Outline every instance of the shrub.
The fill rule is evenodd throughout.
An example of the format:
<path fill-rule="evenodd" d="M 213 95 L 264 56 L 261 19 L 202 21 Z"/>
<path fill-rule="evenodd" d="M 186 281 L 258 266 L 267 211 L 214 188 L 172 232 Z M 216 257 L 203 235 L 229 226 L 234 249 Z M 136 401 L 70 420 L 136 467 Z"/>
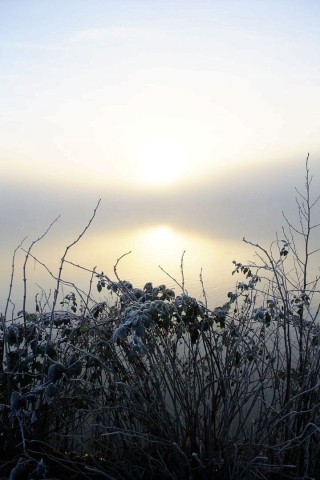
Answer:
<path fill-rule="evenodd" d="M 48 310 L 40 306 L 31 315 L 24 309 L 12 320 L 7 319 L 7 308 L 2 318 L 1 344 L 3 359 L 1 370 L 1 468 L 3 478 L 46 478 L 49 474 L 74 478 L 141 479 L 232 479 L 319 478 L 320 413 L 319 376 L 318 276 L 312 281 L 308 278 L 310 265 L 319 250 L 311 244 L 318 225 L 313 223 L 312 214 L 319 199 L 311 199 L 311 181 L 307 160 L 304 194 L 298 193 L 298 228 L 285 217 L 286 228 L 269 250 L 247 241 L 256 249 L 258 262 L 245 265 L 234 260 L 234 273 L 243 276 L 233 292 L 229 292 L 225 304 L 212 309 L 188 295 L 182 282 L 180 295 L 162 285 L 156 287 L 150 281 L 141 289 L 119 279 L 115 265 L 115 282 L 103 273 L 91 272 L 91 286 L 95 279 L 99 292 L 107 288 L 106 302 L 99 304 L 92 302 L 90 292 L 86 295 L 77 288 L 62 299 L 62 310 L 57 309 L 63 267 L 68 250 L 84 235 L 97 210 L 78 239 L 67 247 L 61 261 L 53 303 Z M 82 300 L 83 310 L 78 309 L 78 296 Z M 29 248 L 25 258 L 33 257 Z"/>

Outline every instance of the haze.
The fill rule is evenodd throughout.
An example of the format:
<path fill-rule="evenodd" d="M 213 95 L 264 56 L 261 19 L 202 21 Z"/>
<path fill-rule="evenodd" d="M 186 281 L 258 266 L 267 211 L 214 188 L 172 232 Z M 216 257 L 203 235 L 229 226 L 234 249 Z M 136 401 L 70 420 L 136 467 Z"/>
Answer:
<path fill-rule="evenodd" d="M 320 4 L 316 1 L 237 1 L 219 0 L 203 1 L 74 0 L 49 2 L 45 0 L 1 0 L 0 5 L 0 132 L 2 252 L 9 265 L 12 250 L 26 234 L 36 238 L 58 214 L 62 214 L 59 235 L 66 244 L 86 223 L 98 199 L 103 199 L 91 234 L 101 238 L 105 234 L 153 225 L 163 225 L 221 240 L 240 240 L 245 234 L 262 240 L 281 223 L 281 210 L 290 208 L 294 185 L 303 184 L 304 160 L 310 151 L 310 165 L 315 175 L 319 171 L 320 133 Z"/>

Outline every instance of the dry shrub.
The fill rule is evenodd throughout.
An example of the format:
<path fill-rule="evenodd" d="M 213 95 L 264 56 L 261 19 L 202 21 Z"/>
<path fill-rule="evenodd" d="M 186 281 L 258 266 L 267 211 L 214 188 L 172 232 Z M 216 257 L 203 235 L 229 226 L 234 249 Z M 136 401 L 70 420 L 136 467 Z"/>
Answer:
<path fill-rule="evenodd" d="M 63 267 L 69 248 L 82 237 L 94 216 L 77 240 L 67 248 L 61 262 L 53 303 L 43 305 L 32 315 L 24 310 L 9 320 L 7 308 L 2 318 L 1 424 L 1 475 L 10 479 L 58 477 L 124 479 L 228 479 L 319 478 L 320 464 L 319 455 L 320 425 L 319 372 L 318 277 L 309 280 L 310 260 L 314 264 L 318 251 L 311 242 L 318 225 L 313 223 L 312 214 L 319 201 L 311 199 L 311 180 L 307 160 L 304 194 L 297 193 L 298 227 L 294 226 L 285 216 L 286 228 L 269 250 L 255 244 L 258 261 L 249 265 L 234 262 L 234 272 L 243 276 L 224 305 L 211 309 L 187 294 L 183 280 L 179 296 L 164 285 L 155 287 L 149 282 L 141 290 L 119 279 L 115 268 L 116 282 L 102 273 L 91 272 L 89 294 L 76 289 L 62 299 L 63 311 L 57 309 Z M 107 303 L 95 304 L 90 295 L 94 280 L 99 291 L 108 288 Z M 25 258 L 33 257 L 29 248 Z"/>

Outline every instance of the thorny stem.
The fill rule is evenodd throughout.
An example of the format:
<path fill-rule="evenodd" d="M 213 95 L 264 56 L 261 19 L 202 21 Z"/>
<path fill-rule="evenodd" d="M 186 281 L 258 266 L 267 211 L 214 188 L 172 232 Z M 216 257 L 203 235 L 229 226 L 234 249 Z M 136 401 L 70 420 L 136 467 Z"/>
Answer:
<path fill-rule="evenodd" d="M 297 228 L 283 215 L 289 228 L 289 235 L 283 230 L 288 246 L 290 245 L 293 256 L 294 265 L 293 270 L 296 273 L 297 279 L 295 283 L 291 277 L 283 268 L 283 260 L 275 262 L 272 252 L 270 253 L 259 245 L 248 241 L 244 239 L 245 242 L 250 244 L 263 252 L 267 259 L 263 268 L 271 269 L 275 282 L 277 291 L 281 299 L 284 319 L 283 324 L 286 356 L 287 360 L 287 387 L 285 399 L 287 404 L 290 398 L 291 380 L 292 351 L 289 320 L 291 313 L 291 308 L 290 292 L 288 288 L 288 284 L 296 291 L 300 301 L 297 312 L 299 321 L 298 328 L 298 343 L 299 359 L 298 368 L 302 378 L 307 365 L 307 361 L 305 349 L 305 343 L 309 341 L 310 335 L 309 331 L 306 336 L 304 323 L 305 319 L 305 313 L 310 311 L 305 301 L 305 294 L 315 293 L 315 289 L 318 279 L 314 282 L 310 292 L 308 278 L 310 256 L 316 253 L 319 249 L 310 250 L 311 232 L 320 225 L 318 224 L 312 224 L 312 209 L 320 199 L 320 195 L 313 201 L 311 200 L 310 189 L 313 177 L 310 175 L 308 163 L 309 161 L 309 153 L 305 163 L 305 194 L 296 189 L 300 199 L 296 197 L 300 226 Z M 294 233 L 303 238 L 303 253 L 301 258 L 295 241 Z M 301 272 L 302 277 L 300 282 L 298 267 Z M 268 280 L 272 284 L 274 280 Z"/>
<path fill-rule="evenodd" d="M 85 298 L 88 295 L 87 292 L 83 291 L 72 282 L 60 279 L 60 285 L 63 284 L 61 285 L 67 286 L 76 290 L 79 295 L 83 294 Z M 59 280 L 58 279 L 51 271 L 47 266 L 36 257 L 30 253 L 29 252 L 29 256 L 36 262 L 44 268 L 55 281 Z M 76 265 L 72 262 L 65 260 L 65 263 L 67 263 L 83 269 L 93 274 L 92 270 L 86 269 L 85 267 L 81 267 L 78 265 Z M 23 249 L 22 249 L 25 253 L 27 251 Z"/>
<path fill-rule="evenodd" d="M 202 288 L 203 298 L 204 296 L 205 306 L 207 310 L 208 308 L 208 304 L 206 291 L 204 285 L 202 273 L 202 269 L 201 267 L 200 276 L 199 274 L 200 279 L 200 283 Z"/>
<path fill-rule="evenodd" d="M 119 283 L 119 285 L 121 288 L 121 290 L 125 292 L 131 300 L 136 300 L 135 296 L 127 287 L 124 281 L 121 280 L 117 272 L 117 267 L 119 263 L 122 259 L 123 258 L 128 255 L 132 253 L 131 252 L 130 250 L 129 252 L 125 253 L 118 258 L 115 265 L 114 266 L 114 273 Z"/>
<path fill-rule="evenodd" d="M 303 286 L 303 290 L 305 290 L 307 286 L 308 260 L 309 262 L 309 244 L 311 229 L 311 217 L 310 194 L 310 185 L 313 177 L 309 178 L 309 169 L 308 167 L 309 153 L 306 160 L 306 180 L 305 184 L 306 192 L 306 217 L 307 227 L 305 235 L 305 256 L 304 267 Z"/>
<path fill-rule="evenodd" d="M 288 322 L 289 314 L 288 301 L 285 287 L 281 281 L 281 274 L 280 276 L 276 265 L 273 258 L 269 252 L 258 244 L 254 244 L 254 243 L 243 238 L 244 242 L 253 246 L 257 248 L 263 252 L 266 256 L 268 260 L 275 278 L 277 287 L 282 301 L 283 309 L 283 326 L 285 342 L 285 347 L 287 360 L 287 368 L 286 393 L 284 401 L 287 403 L 290 397 L 291 381 L 291 346 L 290 331 Z"/>
<path fill-rule="evenodd" d="M 13 282 L 15 267 L 15 259 L 16 253 L 22 245 L 24 241 L 25 241 L 27 237 L 25 237 L 16 248 L 14 251 L 12 259 L 12 264 L 10 282 L 9 291 L 6 304 L 4 315 L 4 321 L 6 320 L 9 304 L 11 299 L 11 295 L 13 286 Z"/>
<path fill-rule="evenodd" d="M 162 267 L 159 264 L 158 268 L 170 278 L 171 278 L 176 285 L 183 291 L 183 288 L 181 284 L 171 275 Z"/>
<path fill-rule="evenodd" d="M 27 313 L 26 311 L 27 289 L 27 288 L 26 268 L 30 253 L 34 245 L 41 240 L 42 240 L 52 227 L 58 220 L 60 217 L 60 215 L 54 219 L 49 226 L 40 237 L 39 237 L 31 243 L 27 252 L 24 263 L 23 268 L 23 282 L 24 286 L 23 305 L 24 330 L 25 329 L 26 331 L 26 317 Z"/>
<path fill-rule="evenodd" d="M 54 322 L 54 316 L 56 305 L 58 300 L 58 296 L 60 288 L 63 267 L 64 265 L 65 259 L 70 249 L 77 243 L 78 243 L 90 226 L 95 216 L 100 203 L 102 199 L 99 199 L 97 204 L 89 221 L 85 227 L 75 240 L 70 244 L 66 248 L 64 253 L 61 259 L 57 278 L 57 282 L 56 287 L 54 292 L 53 303 L 51 313 L 50 326 L 49 339 L 51 341 Z M 46 366 L 46 361 L 43 361 L 42 375 L 44 374 Z M 46 342 L 45 357 L 46 359 L 47 350 L 49 342 Z"/>
<path fill-rule="evenodd" d="M 2 331 L 5 332 L 6 330 L 6 323 L 9 305 L 10 304 L 13 285 L 14 274 L 15 268 L 15 259 L 16 253 L 21 247 L 23 243 L 26 239 L 28 237 L 25 237 L 15 249 L 13 253 L 12 260 L 11 272 L 10 281 L 9 292 L 7 298 L 4 314 L 0 316 L 1 322 Z M 1 361 L 0 369 L 0 373 L 3 373 L 4 364 L 4 360 L 7 358 L 8 354 L 8 344 L 6 340 L 4 343 L 3 353 Z"/>
<path fill-rule="evenodd" d="M 183 267 L 184 256 L 186 252 L 185 250 L 184 250 L 181 257 L 181 262 L 180 267 L 182 282 L 182 287 L 183 293 L 185 293 L 185 289 L 184 284 L 185 286 L 184 271 L 184 265 Z"/>
<path fill-rule="evenodd" d="M 77 239 L 67 246 L 63 255 L 60 262 L 60 265 L 58 273 L 57 280 L 56 288 L 54 292 L 54 296 L 52 309 L 51 316 L 51 327 L 53 324 L 54 313 L 58 297 L 60 287 L 62 272 L 65 260 L 66 257 L 69 251 L 74 245 L 80 241 L 80 240 L 84 235 L 90 226 L 96 214 L 98 208 L 101 201 L 101 199 L 99 199 L 97 204 L 89 221 L 83 230 L 78 236 Z M 51 331 L 50 333 L 50 339 L 51 337 Z"/>
<path fill-rule="evenodd" d="M 164 272 L 168 277 L 172 279 L 175 284 L 181 289 L 183 293 L 187 293 L 185 289 L 184 269 L 183 262 L 184 256 L 186 252 L 187 251 L 183 251 L 181 258 L 180 265 L 181 276 L 182 280 L 181 284 L 162 267 L 159 265 L 160 270 Z"/>

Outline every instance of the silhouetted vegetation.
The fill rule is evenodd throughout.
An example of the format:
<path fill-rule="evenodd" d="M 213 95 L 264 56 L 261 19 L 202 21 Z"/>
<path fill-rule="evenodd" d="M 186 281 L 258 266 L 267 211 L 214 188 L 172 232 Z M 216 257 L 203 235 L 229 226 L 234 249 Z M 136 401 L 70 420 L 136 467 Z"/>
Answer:
<path fill-rule="evenodd" d="M 62 257 L 52 301 L 44 295 L 36 296 L 35 312 L 26 312 L 27 285 L 25 280 L 24 308 L 17 314 L 10 313 L 10 290 L 7 304 L 1 318 L 0 402 L 1 406 L 0 461 L 1 478 L 18 479 L 72 478 L 129 480 L 160 479 L 174 480 L 197 479 L 297 479 L 320 478 L 320 381 L 318 276 L 309 279 L 310 263 L 316 264 L 318 251 L 317 224 L 312 220 L 319 198 L 312 198 L 310 173 L 307 159 L 304 191 L 297 193 L 298 220 L 295 224 L 285 217 L 285 228 L 269 250 L 252 243 L 257 261 L 246 265 L 234 260 L 234 274 L 239 275 L 235 290 L 227 294 L 225 305 L 212 308 L 189 296 L 184 285 L 182 256 L 181 263 L 182 282 L 177 284 L 178 294 L 164 285 L 156 286 L 149 282 L 141 289 L 118 277 L 116 264 L 113 281 L 104 272 L 91 271 L 88 293 L 74 287 L 61 299 L 62 273 L 69 249 L 80 240 L 92 221 L 96 211 L 77 240 L 67 247 Z M 106 301 L 98 304 L 91 299 L 94 288 L 106 293 Z M 26 252 L 26 262 L 34 258 L 31 252 L 34 241 Z M 14 279 L 14 257 L 11 284 Z"/>

